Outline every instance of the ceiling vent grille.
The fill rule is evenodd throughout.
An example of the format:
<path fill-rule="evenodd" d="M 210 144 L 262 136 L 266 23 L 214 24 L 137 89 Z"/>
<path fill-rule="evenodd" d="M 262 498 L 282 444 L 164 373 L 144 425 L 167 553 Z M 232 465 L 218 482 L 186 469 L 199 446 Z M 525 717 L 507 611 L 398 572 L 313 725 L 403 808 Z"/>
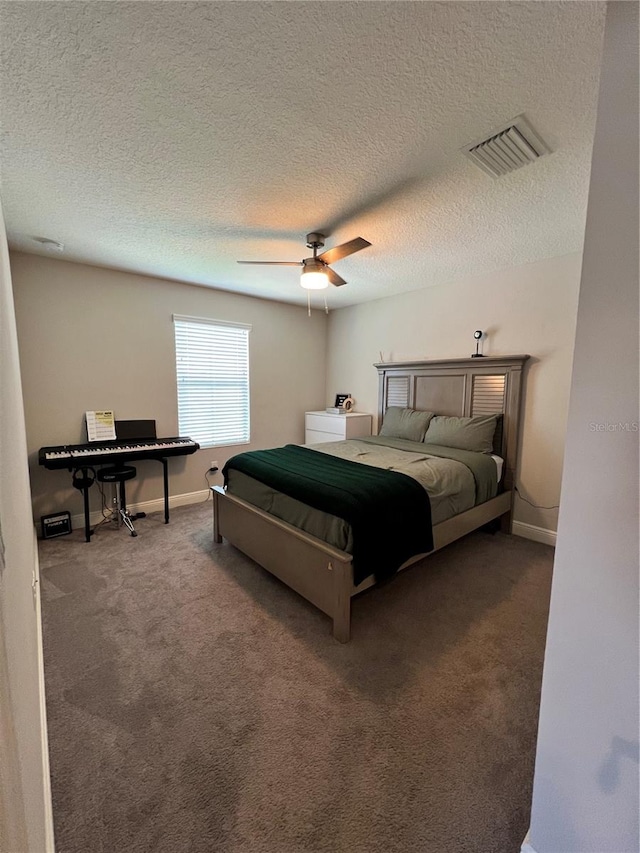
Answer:
<path fill-rule="evenodd" d="M 488 138 L 464 147 L 463 152 L 478 166 L 493 177 L 499 177 L 535 161 L 545 154 L 550 153 L 550 149 L 531 127 L 524 117 L 522 114 L 492 133 Z"/>

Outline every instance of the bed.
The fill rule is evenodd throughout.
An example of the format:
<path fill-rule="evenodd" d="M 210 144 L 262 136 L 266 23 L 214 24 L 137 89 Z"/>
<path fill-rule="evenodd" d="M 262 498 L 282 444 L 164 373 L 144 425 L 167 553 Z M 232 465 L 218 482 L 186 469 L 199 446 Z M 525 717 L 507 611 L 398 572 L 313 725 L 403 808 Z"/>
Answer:
<path fill-rule="evenodd" d="M 498 518 L 503 531 L 511 533 L 511 516 L 520 427 L 521 393 L 526 355 L 379 364 L 378 424 L 382 426 L 388 409 L 406 409 L 452 417 L 498 416 L 490 454 L 485 454 L 484 469 L 496 479 L 493 486 L 479 492 L 482 483 L 473 472 L 466 477 L 473 494 L 469 499 L 469 488 L 453 487 L 430 493 L 432 518 L 427 546 L 395 568 L 401 570 L 472 531 Z M 377 578 L 363 570 L 361 559 L 354 565 L 350 526 L 342 519 L 297 500 L 240 471 L 234 471 L 227 489 L 213 486 L 214 542 L 221 543 L 223 537 L 332 618 L 334 638 L 344 643 L 350 640 L 351 598 L 375 584 Z M 422 464 L 423 485 L 429 493 L 429 469 L 451 464 L 451 470 L 463 470 L 470 461 L 455 454 L 453 462 L 432 458 L 433 446 L 377 436 L 370 439 L 356 439 L 298 449 L 298 456 L 324 454 L 366 464 L 351 468 L 389 467 L 388 452 L 397 456 L 391 467 L 420 480 L 414 468 Z M 385 523 L 377 523 L 381 543 L 388 534 Z"/>

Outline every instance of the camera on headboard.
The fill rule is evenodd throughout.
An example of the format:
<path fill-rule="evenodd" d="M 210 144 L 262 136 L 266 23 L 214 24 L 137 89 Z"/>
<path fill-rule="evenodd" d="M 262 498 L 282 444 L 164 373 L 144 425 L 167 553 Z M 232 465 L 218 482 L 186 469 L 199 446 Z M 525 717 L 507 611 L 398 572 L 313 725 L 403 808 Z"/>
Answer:
<path fill-rule="evenodd" d="M 476 330 L 474 333 L 474 338 L 476 341 L 476 352 L 470 356 L 473 358 L 484 357 L 482 352 L 481 354 L 479 351 L 480 342 L 483 337 L 484 333 L 482 330 Z"/>

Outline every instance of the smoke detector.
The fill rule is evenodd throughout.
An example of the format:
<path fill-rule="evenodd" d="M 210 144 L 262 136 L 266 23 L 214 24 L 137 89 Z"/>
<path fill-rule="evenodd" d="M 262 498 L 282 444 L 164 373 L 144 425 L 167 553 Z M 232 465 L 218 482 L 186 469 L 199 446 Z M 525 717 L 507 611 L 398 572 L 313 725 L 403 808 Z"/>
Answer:
<path fill-rule="evenodd" d="M 462 148 L 463 153 L 480 168 L 494 178 L 503 176 L 535 161 L 544 155 L 550 153 L 550 149 L 534 130 L 522 114 L 494 131 L 487 137 Z"/>

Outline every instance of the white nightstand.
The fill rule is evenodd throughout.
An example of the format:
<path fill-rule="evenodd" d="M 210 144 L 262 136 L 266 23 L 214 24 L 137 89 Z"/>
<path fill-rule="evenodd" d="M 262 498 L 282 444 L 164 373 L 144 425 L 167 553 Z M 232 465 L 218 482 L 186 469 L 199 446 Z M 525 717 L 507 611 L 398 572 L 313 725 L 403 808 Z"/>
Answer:
<path fill-rule="evenodd" d="M 371 435 L 372 423 L 372 415 L 362 413 L 334 414 L 323 411 L 305 412 L 305 444 L 309 444 L 342 440 Z"/>

